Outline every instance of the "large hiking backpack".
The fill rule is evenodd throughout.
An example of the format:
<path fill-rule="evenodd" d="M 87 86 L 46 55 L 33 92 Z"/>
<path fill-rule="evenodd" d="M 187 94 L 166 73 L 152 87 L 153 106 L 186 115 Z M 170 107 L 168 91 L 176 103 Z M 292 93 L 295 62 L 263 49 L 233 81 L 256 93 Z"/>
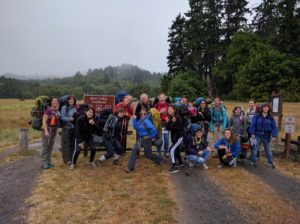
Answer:
<path fill-rule="evenodd" d="M 150 119 L 154 126 L 157 130 L 159 133 L 161 129 L 161 124 L 160 113 L 156 108 L 152 108 L 149 110 L 150 118 Z"/>
<path fill-rule="evenodd" d="M 58 109 L 61 114 L 62 107 L 66 105 L 68 97 L 69 97 L 69 95 L 65 95 L 60 98 L 59 99 L 59 109 Z M 59 122 L 59 127 L 63 127 L 63 121 L 60 117 Z"/>
<path fill-rule="evenodd" d="M 117 92 L 115 98 L 115 105 L 121 102 L 122 102 L 125 97 L 125 96 L 129 95 L 127 91 L 123 90 L 121 90 Z"/>
<path fill-rule="evenodd" d="M 210 99 L 205 99 L 204 97 L 200 97 L 196 99 L 193 103 L 193 105 L 197 108 L 199 108 L 201 101 L 205 100 L 207 104 L 207 105 L 212 103 L 212 100 Z"/>
<path fill-rule="evenodd" d="M 49 105 L 49 97 L 47 96 L 39 96 L 35 99 L 35 103 L 31 111 L 31 122 L 30 122 L 33 129 L 38 130 L 42 130 L 42 124 L 44 112 L 48 107 Z"/>

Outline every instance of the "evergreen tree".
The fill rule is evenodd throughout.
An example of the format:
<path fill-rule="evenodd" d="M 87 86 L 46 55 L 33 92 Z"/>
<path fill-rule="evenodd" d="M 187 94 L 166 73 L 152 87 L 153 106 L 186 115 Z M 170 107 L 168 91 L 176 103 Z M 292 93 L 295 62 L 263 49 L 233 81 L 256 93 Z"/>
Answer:
<path fill-rule="evenodd" d="M 247 7 L 248 2 L 245 0 L 224 0 L 224 9 L 222 17 L 223 21 L 224 20 L 223 24 L 224 44 L 225 47 L 228 47 L 231 42 L 232 36 L 237 32 L 247 28 L 247 18 L 244 16 L 249 13 L 250 13 L 250 11 Z"/>
<path fill-rule="evenodd" d="M 179 71 L 183 71 L 186 70 L 186 58 L 187 54 L 186 39 L 185 21 L 185 17 L 180 14 L 179 14 L 173 22 L 170 29 L 168 36 L 169 48 L 169 54 L 167 57 L 169 70 L 168 74 L 175 76 Z"/>
<path fill-rule="evenodd" d="M 215 83 L 216 79 L 212 75 L 212 71 L 221 58 L 221 15 L 222 5 L 220 0 L 190 0 L 190 10 L 185 14 L 188 19 L 187 22 L 187 32 L 188 36 L 187 41 L 187 45 L 189 49 L 189 54 L 188 58 L 190 63 L 189 69 L 193 70 L 207 83 L 208 89 L 208 94 L 211 98 L 214 94 L 215 96 L 216 88 Z"/>

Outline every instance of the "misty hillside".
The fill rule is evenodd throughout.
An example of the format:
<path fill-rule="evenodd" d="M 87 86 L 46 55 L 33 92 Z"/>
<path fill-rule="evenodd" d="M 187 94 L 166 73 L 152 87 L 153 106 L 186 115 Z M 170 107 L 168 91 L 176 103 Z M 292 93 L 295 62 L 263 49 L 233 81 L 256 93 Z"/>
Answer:
<path fill-rule="evenodd" d="M 152 73 L 133 65 L 124 64 L 120 66 L 109 66 L 103 69 L 89 69 L 85 75 L 77 71 L 75 75 L 71 77 L 49 79 L 35 79 L 25 80 L 10 78 L 3 76 L 0 77 L 0 98 L 34 98 L 39 95 L 60 96 L 72 93 L 78 98 L 82 98 L 83 94 L 87 93 L 91 94 L 114 95 L 117 91 L 122 89 L 126 90 L 132 95 L 137 96 L 144 91 L 151 95 L 159 93 L 160 87 L 160 80 L 163 74 L 159 73 Z"/>

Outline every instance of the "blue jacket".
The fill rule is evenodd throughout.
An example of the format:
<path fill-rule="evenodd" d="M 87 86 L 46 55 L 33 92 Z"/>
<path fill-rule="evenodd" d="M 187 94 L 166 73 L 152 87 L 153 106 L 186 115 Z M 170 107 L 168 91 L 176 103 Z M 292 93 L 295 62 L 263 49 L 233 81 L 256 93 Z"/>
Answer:
<path fill-rule="evenodd" d="M 206 138 L 202 138 L 202 140 L 200 144 L 195 144 L 194 140 L 194 136 L 189 135 L 187 138 L 186 143 L 185 141 L 186 147 L 186 154 L 189 155 L 197 155 L 198 157 L 198 153 L 199 151 L 203 151 L 202 157 L 206 160 L 207 160 L 209 156 L 209 152 L 207 148 L 208 144 L 208 142 L 204 139 Z"/>
<path fill-rule="evenodd" d="M 214 146 L 215 148 L 219 150 L 219 148 L 221 145 L 228 146 L 226 147 L 230 150 L 230 154 L 231 153 L 233 157 L 238 157 L 238 156 L 240 149 L 240 145 L 238 141 L 237 141 L 233 144 L 231 144 L 227 141 L 225 137 L 222 137 Z"/>
<path fill-rule="evenodd" d="M 220 123 L 221 125 L 222 123 L 222 131 L 224 131 L 227 126 L 227 112 L 223 105 L 218 106 L 220 107 L 215 107 L 215 106 L 210 109 L 211 118 L 210 125 L 210 131 L 214 132 L 214 124 Z"/>
<path fill-rule="evenodd" d="M 138 121 L 135 117 L 133 120 L 133 126 L 137 133 L 138 137 L 142 138 L 147 136 L 151 138 L 152 139 L 154 139 L 157 133 L 157 131 L 153 124 L 152 123 L 147 116 L 143 119 L 138 119 Z"/>
<path fill-rule="evenodd" d="M 63 127 L 74 128 L 73 117 L 74 113 L 78 112 L 77 111 L 75 106 L 68 106 L 64 105 L 62 108 L 61 112 L 61 116 L 60 118 L 63 122 Z"/>
<path fill-rule="evenodd" d="M 250 127 L 250 134 L 252 135 L 256 135 L 262 137 L 266 137 L 270 138 L 270 136 L 277 138 L 278 133 L 275 121 L 273 117 L 269 115 L 268 114 L 265 118 L 261 115 L 257 114 L 256 113 L 252 119 Z"/>

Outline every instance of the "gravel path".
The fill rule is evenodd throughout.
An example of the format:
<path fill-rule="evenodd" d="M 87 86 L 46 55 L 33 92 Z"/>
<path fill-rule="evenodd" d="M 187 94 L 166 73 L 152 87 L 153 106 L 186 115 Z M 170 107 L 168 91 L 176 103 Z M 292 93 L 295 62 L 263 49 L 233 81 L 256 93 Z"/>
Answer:
<path fill-rule="evenodd" d="M 0 166 L 0 202 L 0 223 L 6 224 L 15 223 L 17 224 L 26 223 L 26 214 L 28 210 L 28 204 L 27 206 L 25 200 L 31 193 L 31 191 L 35 184 L 39 174 L 42 171 L 39 169 L 40 163 L 40 158 L 37 152 L 36 154 L 30 156 L 26 156 L 14 162 L 4 165 Z"/>
<path fill-rule="evenodd" d="M 256 175 L 261 181 L 270 186 L 274 189 L 278 196 L 279 196 L 284 200 L 290 204 L 294 206 L 298 206 L 300 209 L 300 182 L 293 178 L 289 176 L 283 174 L 279 172 L 275 168 L 275 170 L 268 168 L 265 164 L 265 158 L 262 158 L 263 161 L 259 161 L 257 165 L 258 165 L 258 168 L 254 168 L 250 165 L 243 166 L 247 171 L 252 173 Z"/>
<path fill-rule="evenodd" d="M 192 224 L 217 224 L 221 223 L 225 224 L 240 223 L 251 223 L 248 219 L 250 217 L 243 217 L 238 209 L 232 206 L 227 197 L 220 190 L 220 189 L 205 176 L 205 171 L 198 168 L 192 169 L 186 166 L 182 168 L 178 173 L 170 174 L 171 180 L 176 187 L 177 197 L 180 207 L 180 211 L 177 218 L 179 223 Z"/>

